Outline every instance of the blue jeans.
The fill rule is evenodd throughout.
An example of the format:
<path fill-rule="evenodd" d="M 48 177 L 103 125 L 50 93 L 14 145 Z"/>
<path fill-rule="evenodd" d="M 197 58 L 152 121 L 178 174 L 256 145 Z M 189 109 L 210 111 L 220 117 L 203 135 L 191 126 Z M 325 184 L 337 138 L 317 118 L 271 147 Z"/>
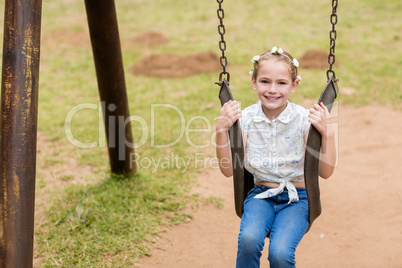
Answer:
<path fill-rule="evenodd" d="M 308 203 L 306 190 L 303 188 L 296 188 L 299 196 L 299 201 L 288 204 L 289 200 L 288 193 L 286 190 L 280 194 L 271 198 L 259 199 L 255 199 L 254 196 L 269 189 L 264 186 L 256 186 L 249 192 L 244 204 L 244 212 L 241 219 L 236 266 L 238 268 L 243 268 L 260 267 L 260 259 L 266 238 L 269 234 L 269 253 L 268 258 L 271 268 L 276 268 L 295 267 L 295 250 L 305 233 L 309 224 L 308 217 Z"/>

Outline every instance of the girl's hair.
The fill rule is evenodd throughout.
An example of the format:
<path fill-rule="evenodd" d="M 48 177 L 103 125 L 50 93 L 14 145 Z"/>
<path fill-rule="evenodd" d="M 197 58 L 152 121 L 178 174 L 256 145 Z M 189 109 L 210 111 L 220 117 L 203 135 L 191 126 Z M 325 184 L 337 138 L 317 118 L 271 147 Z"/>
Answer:
<path fill-rule="evenodd" d="M 297 79 L 298 73 L 298 68 L 294 66 L 292 62 L 294 58 L 287 52 L 285 51 L 284 50 L 282 54 L 273 54 L 270 49 L 261 55 L 258 62 L 254 64 L 254 68 L 253 72 L 252 77 L 256 80 L 260 66 L 260 62 L 274 59 L 278 61 L 286 62 L 288 64 L 288 68 L 291 75 L 292 82 L 293 82 Z"/>

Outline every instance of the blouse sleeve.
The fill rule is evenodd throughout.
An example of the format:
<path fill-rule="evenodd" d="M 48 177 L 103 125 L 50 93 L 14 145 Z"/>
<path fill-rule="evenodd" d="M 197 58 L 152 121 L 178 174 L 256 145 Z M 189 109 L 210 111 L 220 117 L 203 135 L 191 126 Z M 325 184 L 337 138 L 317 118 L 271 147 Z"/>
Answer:
<path fill-rule="evenodd" d="M 310 127 L 311 125 L 311 124 L 308 120 L 309 110 L 307 109 L 305 109 L 303 114 L 302 123 L 302 128 L 303 134 L 307 134 L 306 133 Z"/>
<path fill-rule="evenodd" d="M 245 134 L 248 134 L 248 129 L 246 121 L 247 123 L 247 121 L 245 117 L 246 117 L 246 114 L 244 110 L 242 110 L 242 115 L 239 119 L 239 123 L 242 130 Z"/>

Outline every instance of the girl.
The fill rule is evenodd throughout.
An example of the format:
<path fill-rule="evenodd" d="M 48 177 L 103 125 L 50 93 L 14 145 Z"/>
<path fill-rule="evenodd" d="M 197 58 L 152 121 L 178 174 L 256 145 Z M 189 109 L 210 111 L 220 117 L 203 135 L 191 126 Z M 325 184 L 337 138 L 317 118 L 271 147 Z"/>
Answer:
<path fill-rule="evenodd" d="M 251 72 L 253 89 L 257 92 L 259 102 L 241 111 L 238 101 L 229 101 L 223 105 L 216 127 L 217 155 L 220 162 L 220 170 L 227 177 L 232 176 L 232 167 L 230 146 L 227 131 L 238 118 L 243 132 L 245 148 L 245 168 L 253 174 L 255 186 L 249 193 L 244 203 L 244 209 L 240 226 L 236 267 L 259 267 L 261 254 L 265 241 L 265 237 L 269 236 L 269 254 L 268 258 L 271 268 L 295 267 L 295 250 L 306 231 L 308 226 L 308 204 L 303 175 L 305 145 L 310 124 L 313 124 L 322 135 L 322 144 L 319 168 L 319 175 L 326 179 L 332 175 L 336 160 L 335 141 L 334 132 L 328 119 L 329 113 L 324 104 L 317 104 L 308 110 L 289 101 L 289 95 L 295 92 L 302 78 L 298 75 L 298 61 L 280 48 L 274 47 L 273 49 L 253 58 L 254 68 Z"/>

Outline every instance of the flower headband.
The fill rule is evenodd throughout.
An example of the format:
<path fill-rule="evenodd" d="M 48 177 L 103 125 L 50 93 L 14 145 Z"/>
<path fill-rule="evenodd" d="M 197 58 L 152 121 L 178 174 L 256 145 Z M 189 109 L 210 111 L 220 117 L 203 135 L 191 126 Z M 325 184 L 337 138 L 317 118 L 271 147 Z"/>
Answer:
<path fill-rule="evenodd" d="M 271 49 L 271 54 L 277 55 L 281 55 L 284 56 L 289 59 L 296 68 L 299 67 L 299 62 L 294 57 L 292 61 L 287 55 L 283 54 L 284 50 L 283 52 L 282 48 L 279 48 L 276 46 Z"/>
<path fill-rule="evenodd" d="M 296 60 L 298 59 L 293 58 L 293 60 L 292 60 L 286 55 L 282 53 L 284 52 L 282 48 L 279 48 L 276 46 L 271 49 L 271 54 L 276 55 L 280 55 L 284 56 L 289 59 L 292 63 L 293 66 L 297 68 L 299 67 L 299 62 Z M 251 61 L 254 65 L 258 64 L 260 59 L 260 55 L 255 55 Z M 302 79 L 300 75 L 298 75 L 296 79 L 297 79 L 300 83 Z M 254 72 L 251 68 L 249 71 L 250 76 L 254 74 Z"/>

